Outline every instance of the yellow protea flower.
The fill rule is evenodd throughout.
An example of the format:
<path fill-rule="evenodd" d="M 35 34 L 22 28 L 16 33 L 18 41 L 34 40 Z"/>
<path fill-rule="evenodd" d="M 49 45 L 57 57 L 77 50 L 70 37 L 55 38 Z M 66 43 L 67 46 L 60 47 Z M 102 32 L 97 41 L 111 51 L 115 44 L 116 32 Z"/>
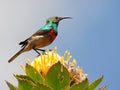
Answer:
<path fill-rule="evenodd" d="M 61 60 L 59 55 L 57 53 L 56 54 L 54 50 L 52 51 L 47 50 L 44 54 L 41 53 L 39 57 L 35 58 L 33 62 L 31 64 L 36 70 L 42 74 L 44 75 L 42 76 L 46 75 L 46 74 L 50 67 L 56 63 L 60 60 Z"/>
<path fill-rule="evenodd" d="M 66 51 L 65 52 L 61 57 L 57 52 L 57 48 L 55 48 L 51 51 L 47 50 L 43 53 L 39 53 L 41 54 L 32 61 L 32 64 L 28 58 L 28 60 L 25 67 L 22 65 L 21 66 L 25 73 L 24 75 L 18 74 L 14 74 L 14 76 L 18 81 L 18 87 L 15 86 L 10 83 L 11 82 L 6 81 L 7 84 L 10 89 L 11 90 L 95 90 L 95 88 L 99 85 L 103 78 L 103 76 L 102 76 L 93 82 L 91 83 L 90 84 L 86 74 L 84 73 L 83 69 L 78 66 L 77 67 L 77 62 L 75 59 L 71 60 L 72 58 L 70 52 Z M 97 90 L 106 90 L 106 86 L 102 86 L 102 87 Z"/>
<path fill-rule="evenodd" d="M 74 83 L 78 83 L 81 82 L 87 78 L 86 75 L 83 70 L 79 67 L 77 67 L 75 58 L 71 63 L 70 61 L 72 57 L 70 53 L 71 52 L 65 51 L 65 52 L 63 56 L 58 55 L 57 50 L 55 47 L 52 51 L 46 50 L 46 51 L 43 55 L 41 52 L 40 56 L 39 56 L 36 58 L 34 60 L 31 64 L 31 66 L 32 66 L 45 77 L 45 76 L 50 68 L 51 67 L 56 63 L 59 61 L 60 62 L 65 66 L 70 74 L 71 82 L 72 86 Z"/>

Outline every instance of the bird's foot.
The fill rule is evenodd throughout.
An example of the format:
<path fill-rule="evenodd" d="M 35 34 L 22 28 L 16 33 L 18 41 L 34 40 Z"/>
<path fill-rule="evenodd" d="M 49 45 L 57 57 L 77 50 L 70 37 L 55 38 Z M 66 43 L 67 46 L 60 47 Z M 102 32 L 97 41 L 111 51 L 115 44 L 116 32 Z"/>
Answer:
<path fill-rule="evenodd" d="M 43 55 L 47 55 L 46 50 L 42 49 L 32 49 L 38 54 L 37 57 L 41 55 L 39 51 L 43 51 L 42 52 Z M 48 49 L 48 51 L 52 51 L 52 49 Z"/>
<path fill-rule="evenodd" d="M 32 49 L 38 54 L 37 57 L 41 55 L 39 51 L 41 51 L 42 54 L 46 54 L 44 49 Z"/>

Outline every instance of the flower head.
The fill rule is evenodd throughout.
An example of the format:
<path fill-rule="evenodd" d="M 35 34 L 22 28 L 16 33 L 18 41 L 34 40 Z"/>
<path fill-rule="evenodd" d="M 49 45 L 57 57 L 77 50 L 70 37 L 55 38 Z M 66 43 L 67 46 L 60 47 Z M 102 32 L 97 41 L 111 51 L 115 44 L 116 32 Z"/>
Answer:
<path fill-rule="evenodd" d="M 44 76 L 45 76 L 47 72 L 50 68 L 50 67 L 56 63 L 60 60 L 61 60 L 59 55 L 56 53 L 55 54 L 55 50 L 50 51 L 48 50 L 43 54 L 41 53 L 39 57 L 35 58 L 33 62 L 31 64 L 34 68 Z"/>
<path fill-rule="evenodd" d="M 75 58 L 72 62 L 70 61 L 72 57 L 70 53 L 71 52 L 66 51 L 63 56 L 59 56 L 57 52 L 57 51 L 56 47 L 55 49 L 51 51 L 47 50 L 46 51 L 43 55 L 42 52 L 39 57 L 35 58 L 34 60 L 31 64 L 31 66 L 32 66 L 45 77 L 45 76 L 50 68 L 56 63 L 59 61 L 64 67 L 66 67 L 69 73 L 71 81 L 71 85 L 76 84 L 80 82 L 81 82 L 87 78 L 86 75 L 82 69 L 76 65 L 76 61 Z"/>
<path fill-rule="evenodd" d="M 11 90 L 31 90 L 66 90 L 86 90 L 90 89 L 91 90 L 95 90 L 95 89 L 99 84 L 102 81 L 103 77 L 104 76 L 102 76 L 90 84 L 86 75 L 83 70 L 83 69 L 78 66 L 77 67 L 77 63 L 75 59 L 71 60 L 72 56 L 71 56 L 70 52 L 66 51 L 65 52 L 63 56 L 61 56 L 57 53 L 57 49 L 55 47 L 53 51 L 46 50 L 45 53 L 41 53 L 39 56 L 34 59 L 32 63 L 31 64 L 29 59 L 27 63 L 25 68 L 22 64 L 21 66 L 24 71 L 25 71 L 25 75 L 22 75 L 14 74 L 15 77 L 18 81 L 18 87 L 17 87 L 6 81 L 7 84 L 10 89 Z M 101 90 L 106 90 L 106 86 L 102 86 L 104 87 L 98 88 Z"/>

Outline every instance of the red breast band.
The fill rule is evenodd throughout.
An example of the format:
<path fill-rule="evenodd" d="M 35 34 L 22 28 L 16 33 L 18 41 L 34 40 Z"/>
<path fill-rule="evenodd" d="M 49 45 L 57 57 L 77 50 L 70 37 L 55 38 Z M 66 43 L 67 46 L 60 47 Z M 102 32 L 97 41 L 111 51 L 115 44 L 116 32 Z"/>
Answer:
<path fill-rule="evenodd" d="M 56 34 L 55 34 L 54 30 L 50 30 L 50 32 L 49 33 L 53 40 L 56 38 Z"/>

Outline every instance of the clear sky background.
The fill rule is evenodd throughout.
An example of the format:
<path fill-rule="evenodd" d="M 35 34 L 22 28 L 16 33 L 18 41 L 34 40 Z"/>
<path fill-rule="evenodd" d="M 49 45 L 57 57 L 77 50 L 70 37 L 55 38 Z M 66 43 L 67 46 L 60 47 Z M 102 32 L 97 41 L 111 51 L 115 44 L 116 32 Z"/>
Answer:
<path fill-rule="evenodd" d="M 56 45 L 58 47 L 58 51 L 60 55 L 64 55 L 63 54 L 65 50 L 69 50 L 74 58 L 77 60 L 77 64 L 83 68 L 88 75 L 90 81 L 94 80 L 102 75 L 104 75 L 104 79 L 100 86 L 104 85 L 108 85 L 108 90 L 120 90 L 120 69 L 119 71 L 120 65 L 120 0 L 0 0 L 0 90 L 9 90 L 5 82 L 5 80 L 7 80 L 17 86 L 17 80 L 13 77 L 13 73 L 22 74 L 24 73 L 20 67 L 20 63 L 21 64 L 25 65 L 27 57 L 31 59 L 31 61 L 36 57 L 36 53 L 33 50 L 29 52 L 23 54 L 18 57 L 15 62 L 8 64 L 7 60 L 19 50 L 20 50 L 20 46 L 17 44 L 21 41 L 26 39 L 27 38 L 42 26 L 45 24 L 47 18 L 51 17 L 52 16 L 70 16 L 74 19 L 61 21 L 59 25 L 59 34 L 56 40 L 49 46 L 45 48 L 52 48 Z"/>

